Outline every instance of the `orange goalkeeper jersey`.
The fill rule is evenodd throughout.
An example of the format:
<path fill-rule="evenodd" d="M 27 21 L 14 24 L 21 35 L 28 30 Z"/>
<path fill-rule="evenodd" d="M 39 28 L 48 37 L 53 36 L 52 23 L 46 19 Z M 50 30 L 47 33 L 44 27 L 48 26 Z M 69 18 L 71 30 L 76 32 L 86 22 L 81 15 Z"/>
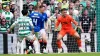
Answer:
<path fill-rule="evenodd" d="M 66 15 L 66 17 L 59 16 L 56 23 L 56 29 L 58 27 L 61 22 L 62 28 L 63 29 L 72 29 L 73 27 L 72 28 L 72 23 L 76 24 L 74 25 L 78 25 L 78 24 L 70 15 Z"/>

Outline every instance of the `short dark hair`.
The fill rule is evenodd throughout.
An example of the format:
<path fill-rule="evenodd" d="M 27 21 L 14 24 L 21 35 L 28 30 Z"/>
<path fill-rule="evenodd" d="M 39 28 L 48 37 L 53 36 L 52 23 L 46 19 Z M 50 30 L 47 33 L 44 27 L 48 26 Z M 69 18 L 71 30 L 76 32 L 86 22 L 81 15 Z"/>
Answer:
<path fill-rule="evenodd" d="M 33 10 L 38 10 L 38 7 L 36 6 L 32 7 L 35 9 Z"/>
<path fill-rule="evenodd" d="M 28 10 L 27 9 L 23 9 L 22 12 L 23 15 L 27 15 L 28 14 Z"/>
<path fill-rule="evenodd" d="M 62 11 L 60 12 L 64 11 L 68 11 L 66 10 L 68 9 L 64 8 L 60 10 Z"/>

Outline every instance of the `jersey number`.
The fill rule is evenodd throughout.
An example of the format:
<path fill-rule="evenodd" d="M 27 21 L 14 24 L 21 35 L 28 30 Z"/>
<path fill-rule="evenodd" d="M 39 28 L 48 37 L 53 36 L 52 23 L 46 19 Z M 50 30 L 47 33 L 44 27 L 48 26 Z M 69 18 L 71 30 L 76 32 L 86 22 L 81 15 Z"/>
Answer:
<path fill-rule="evenodd" d="M 27 23 L 23 23 L 21 25 L 20 23 L 20 27 L 24 30 L 27 29 L 26 24 Z"/>
<path fill-rule="evenodd" d="M 36 26 L 37 24 L 37 19 L 33 19 L 33 22 Z"/>
<path fill-rule="evenodd" d="M 26 27 L 26 23 L 23 23 L 23 28 L 25 31 Z"/>

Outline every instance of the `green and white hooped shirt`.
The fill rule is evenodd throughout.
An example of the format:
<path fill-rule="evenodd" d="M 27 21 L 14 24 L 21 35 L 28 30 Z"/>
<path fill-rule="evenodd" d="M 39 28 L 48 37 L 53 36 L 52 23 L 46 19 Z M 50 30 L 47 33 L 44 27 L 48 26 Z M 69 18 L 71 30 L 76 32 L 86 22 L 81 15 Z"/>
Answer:
<path fill-rule="evenodd" d="M 30 18 L 26 16 L 21 16 L 23 17 L 20 17 L 11 25 L 14 26 L 17 24 L 19 26 L 15 26 L 18 27 L 18 36 L 21 37 L 25 37 L 29 36 L 31 32 L 29 28 L 29 26 L 33 27 L 32 21 L 31 18 Z"/>

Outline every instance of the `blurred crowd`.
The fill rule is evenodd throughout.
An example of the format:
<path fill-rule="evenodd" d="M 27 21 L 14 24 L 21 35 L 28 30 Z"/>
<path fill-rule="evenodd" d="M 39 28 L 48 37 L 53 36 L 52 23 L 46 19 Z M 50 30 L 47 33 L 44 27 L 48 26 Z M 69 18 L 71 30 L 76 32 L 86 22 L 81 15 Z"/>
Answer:
<path fill-rule="evenodd" d="M 55 23 L 57 19 L 57 16 L 58 18 L 60 14 L 60 10 L 63 8 L 66 8 L 67 10 L 67 14 L 71 15 L 73 18 L 74 19 L 78 22 L 80 27 L 82 28 L 80 29 L 76 29 L 79 33 L 88 33 L 95 32 L 96 30 L 96 26 L 95 28 L 96 22 L 96 14 L 95 16 L 96 12 L 96 0 L 30 0 L 23 4 L 23 9 L 28 9 L 28 13 L 31 14 L 33 11 L 34 13 L 34 6 L 38 6 L 39 7 L 41 5 L 45 6 L 46 9 L 45 10 L 46 14 L 47 12 L 48 20 L 48 27 L 49 25 L 48 30 L 47 32 L 49 33 L 55 31 L 60 31 L 61 27 L 61 25 L 59 25 L 58 29 L 55 29 Z M 4 4 L 0 3 L 0 33 L 6 33 L 8 28 L 9 28 L 11 24 L 15 21 L 17 14 L 16 16 L 17 12 L 15 4 L 16 6 L 16 3 L 11 1 L 10 1 L 8 5 L 4 6 L 2 5 Z M 75 28 L 74 25 L 73 23 L 73 27 Z M 14 32 L 13 30 L 12 33 Z M 18 15 L 20 15 L 19 13 Z"/>

